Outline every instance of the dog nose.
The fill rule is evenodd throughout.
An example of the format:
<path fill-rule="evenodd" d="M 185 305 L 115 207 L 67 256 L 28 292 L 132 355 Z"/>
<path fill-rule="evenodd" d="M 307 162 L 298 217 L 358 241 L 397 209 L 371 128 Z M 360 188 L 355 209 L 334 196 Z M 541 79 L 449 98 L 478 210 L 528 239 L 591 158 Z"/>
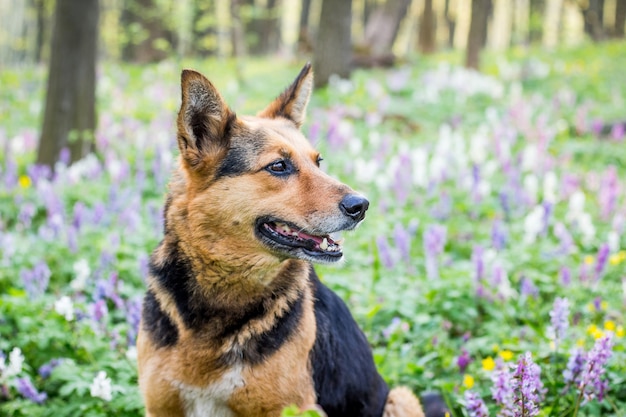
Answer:
<path fill-rule="evenodd" d="M 340 208 L 343 213 L 349 217 L 357 221 L 361 220 L 365 217 L 365 213 L 369 206 L 369 201 L 363 197 L 358 195 L 349 194 L 342 199 L 340 203 Z"/>

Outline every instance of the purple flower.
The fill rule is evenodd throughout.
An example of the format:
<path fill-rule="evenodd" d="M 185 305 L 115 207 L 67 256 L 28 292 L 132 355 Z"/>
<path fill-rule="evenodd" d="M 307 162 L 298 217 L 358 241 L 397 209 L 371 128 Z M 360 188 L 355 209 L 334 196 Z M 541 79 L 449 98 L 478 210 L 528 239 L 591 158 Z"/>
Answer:
<path fill-rule="evenodd" d="M 513 417 L 513 391 L 511 383 L 512 375 L 508 368 L 499 360 L 498 362 L 498 366 L 493 372 L 491 377 L 493 385 L 491 388 L 492 397 L 497 405 L 500 406 L 501 411 L 498 413 L 498 417 Z"/>
<path fill-rule="evenodd" d="M 39 393 L 28 376 L 23 378 L 18 378 L 16 382 L 16 387 L 19 393 L 24 397 L 35 403 L 40 404 L 44 403 L 47 398 L 47 394 L 44 392 Z"/>
<path fill-rule="evenodd" d="M 477 282 L 483 279 L 484 275 L 484 251 L 481 245 L 475 245 L 473 249 L 471 257 L 474 268 L 474 280 Z"/>
<path fill-rule="evenodd" d="M 44 260 L 40 260 L 31 270 L 23 269 L 20 272 L 20 277 L 27 293 L 30 297 L 35 298 L 43 295 L 48 286 L 51 272 L 47 264 Z"/>
<path fill-rule="evenodd" d="M 423 235 L 423 243 L 425 255 L 426 268 L 428 279 L 438 279 L 439 277 L 437 259 L 438 255 L 442 253 L 446 242 L 446 227 L 439 225 L 430 225 L 425 231 Z"/>
<path fill-rule="evenodd" d="M 613 140 L 620 141 L 625 138 L 626 124 L 622 123 L 617 123 L 615 124 L 614 124 L 611 130 L 611 137 Z"/>
<path fill-rule="evenodd" d="M 604 243 L 600 248 L 597 255 L 597 259 L 595 267 L 595 277 L 596 281 L 602 278 L 610 253 L 610 249 L 608 244 Z"/>
<path fill-rule="evenodd" d="M 397 223 L 394 228 L 394 242 L 396 247 L 399 251 L 401 256 L 405 262 L 410 263 L 411 258 L 410 255 L 411 239 L 411 235 L 408 230 L 401 225 Z"/>
<path fill-rule="evenodd" d="M 395 264 L 387 238 L 379 234 L 376 239 L 376 243 L 380 260 L 384 267 L 391 269 L 393 268 Z"/>
<path fill-rule="evenodd" d="M 463 374 L 469 365 L 473 360 L 469 354 L 466 349 L 462 349 L 462 353 L 461 354 L 457 359 L 457 365 L 459 368 L 459 372 Z"/>
<path fill-rule="evenodd" d="M 562 266 L 559 272 L 559 275 L 560 281 L 563 286 L 569 286 L 571 283 L 571 273 L 569 269 L 565 266 Z"/>
<path fill-rule="evenodd" d="M 47 379 L 51 374 L 54 369 L 55 368 L 59 365 L 60 365 L 62 360 L 60 359 L 53 359 L 47 363 L 43 365 L 38 369 L 38 373 L 43 379 Z"/>
<path fill-rule="evenodd" d="M 559 343 L 566 338 L 566 334 L 569 327 L 569 302 L 567 298 L 562 298 L 558 297 L 554 302 L 552 311 L 550 313 L 551 321 L 551 325 L 548 326 L 547 333 L 549 338 L 554 341 L 556 348 L 554 349 L 558 349 Z"/>
<path fill-rule="evenodd" d="M 129 325 L 128 338 L 128 344 L 131 346 L 135 345 L 139 326 L 141 318 L 142 306 L 142 297 L 136 297 L 132 299 L 127 301 L 126 306 L 127 316 L 127 320 Z"/>
<path fill-rule="evenodd" d="M 99 299 L 90 306 L 90 311 L 92 319 L 97 322 L 101 321 L 103 317 L 107 315 L 108 311 L 107 302 L 103 299 Z"/>
<path fill-rule="evenodd" d="M 468 417 L 489 417 L 487 408 L 485 404 L 478 394 L 468 390 L 464 393 L 465 403 L 466 408 L 468 412 Z"/>
<path fill-rule="evenodd" d="M 502 250 L 506 247 L 507 241 L 507 233 L 506 229 L 501 221 L 495 221 L 492 227 L 491 236 L 492 246 L 497 250 Z"/>
<path fill-rule="evenodd" d="M 563 377 L 566 384 L 566 391 L 571 386 L 578 386 L 580 383 L 580 377 L 584 366 L 586 361 L 586 353 L 582 349 L 578 348 L 573 348 L 570 352 L 570 354 L 566 368 L 563 372 Z"/>
<path fill-rule="evenodd" d="M 574 243 L 573 239 L 571 235 L 564 224 L 559 222 L 554 225 L 554 232 L 555 236 L 559 239 L 560 243 L 559 251 L 563 254 L 567 255 L 571 253 Z"/>
<path fill-rule="evenodd" d="M 615 210 L 619 194 L 619 186 L 617 170 L 615 166 L 609 166 L 601 181 L 598 199 L 600 204 L 602 216 L 606 221 Z"/>
<path fill-rule="evenodd" d="M 33 204 L 28 202 L 21 205 L 20 211 L 18 215 L 18 220 L 24 228 L 29 228 L 31 225 L 32 219 L 36 213 L 37 207 Z"/>
<path fill-rule="evenodd" d="M 536 298 L 538 295 L 539 291 L 530 278 L 524 277 L 523 277 L 521 281 L 520 288 L 521 295 L 523 296 Z"/>
<path fill-rule="evenodd" d="M 512 382 L 514 396 L 515 412 L 515 417 L 529 417 L 538 415 L 539 411 L 539 405 L 543 399 L 544 392 L 543 385 L 540 379 L 541 370 L 539 366 L 533 362 L 530 352 L 527 352 L 521 356 L 516 369 L 514 372 Z"/>
<path fill-rule="evenodd" d="M 592 350 L 588 353 L 586 362 L 582 372 L 578 386 L 580 394 L 583 398 L 585 403 L 590 401 L 597 397 L 600 402 L 602 400 L 607 388 L 607 383 L 602 378 L 605 372 L 605 366 L 612 354 L 613 340 L 612 334 L 610 333 L 605 336 L 597 340 Z"/>

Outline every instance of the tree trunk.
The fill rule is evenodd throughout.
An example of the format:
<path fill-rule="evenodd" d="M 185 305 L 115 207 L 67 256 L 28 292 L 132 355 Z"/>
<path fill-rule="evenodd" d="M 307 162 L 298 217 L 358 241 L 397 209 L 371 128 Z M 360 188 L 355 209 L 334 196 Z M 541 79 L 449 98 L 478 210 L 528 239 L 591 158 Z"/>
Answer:
<path fill-rule="evenodd" d="M 546 0 L 543 24 L 543 45 L 551 48 L 558 45 L 559 35 L 560 31 L 563 2 L 562 0 Z"/>
<path fill-rule="evenodd" d="M 369 51 L 372 56 L 388 55 L 392 53 L 391 50 L 397 36 L 402 19 L 406 16 L 411 0 L 386 0 L 384 4 L 375 9 L 372 13 L 365 28 L 365 44 L 369 47 Z"/>
<path fill-rule="evenodd" d="M 123 46 L 122 53 L 123 60 L 139 63 L 148 63 L 161 61 L 167 57 L 167 51 L 171 44 L 171 35 L 166 28 L 161 12 L 154 0 L 124 0 L 124 4 L 121 17 L 121 21 L 127 36 L 127 43 Z"/>
<path fill-rule="evenodd" d="M 425 0 L 423 12 L 420 20 L 418 42 L 420 52 L 427 54 L 434 53 L 436 48 L 435 42 L 436 26 L 436 17 L 433 8 L 433 0 Z M 449 3 L 449 0 L 446 1 L 446 7 Z"/>
<path fill-rule="evenodd" d="M 311 0 L 302 0 L 302 6 L 300 15 L 299 30 L 297 45 L 298 51 L 305 53 L 310 53 L 313 49 L 309 25 L 309 21 L 311 4 Z"/>
<path fill-rule="evenodd" d="M 322 4 L 320 20 L 314 55 L 315 86 L 320 87 L 326 85 L 331 75 L 335 74 L 343 78 L 348 78 L 350 74 L 350 67 L 352 47 L 351 42 L 351 24 L 352 4 L 352 0 L 323 0 Z"/>
<path fill-rule="evenodd" d="M 480 53 L 486 41 L 487 33 L 487 25 L 488 17 L 490 12 L 491 4 L 491 0 L 472 0 L 471 15 L 471 22 L 468 37 L 466 59 L 466 67 L 478 70 L 480 66 Z"/>
<path fill-rule="evenodd" d="M 604 30 L 603 26 L 604 10 L 604 0 L 589 0 L 586 8 L 581 9 L 584 20 L 584 29 L 586 34 L 587 34 L 596 42 L 604 39 Z"/>
<path fill-rule="evenodd" d="M 445 0 L 445 7 L 444 12 L 446 23 L 448 27 L 448 47 L 453 49 L 454 45 L 454 41 L 456 28 L 456 13 L 450 10 L 450 0 Z"/>
<path fill-rule="evenodd" d="M 626 0 L 616 0 L 615 24 L 614 25 L 614 36 L 620 38 L 624 38 L 625 34 L 626 12 Z"/>
<path fill-rule="evenodd" d="M 98 0 L 57 0 L 55 14 L 44 117 L 37 157 L 37 163 L 53 167 L 62 148 L 69 147 L 72 162 L 81 158 L 92 150 L 94 145 L 93 134 L 95 127 L 95 70 L 99 9 Z"/>

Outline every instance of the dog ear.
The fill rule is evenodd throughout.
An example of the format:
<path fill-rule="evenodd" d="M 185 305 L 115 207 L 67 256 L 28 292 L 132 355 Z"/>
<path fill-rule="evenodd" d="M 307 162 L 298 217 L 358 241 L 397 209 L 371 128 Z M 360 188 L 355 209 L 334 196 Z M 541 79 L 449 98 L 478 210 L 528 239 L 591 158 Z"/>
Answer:
<path fill-rule="evenodd" d="M 210 81 L 200 73 L 192 70 L 184 69 L 181 76 L 182 102 L 177 121 L 178 127 L 178 142 L 181 154 L 191 168 L 200 168 L 207 157 L 214 155 L 228 148 L 230 138 L 229 131 L 236 120 L 236 116 L 225 103 L 220 94 Z"/>
<path fill-rule="evenodd" d="M 282 117 L 293 121 L 297 127 L 301 127 L 305 117 L 306 109 L 313 87 L 313 74 L 310 63 L 307 63 L 302 69 L 300 73 L 292 84 L 277 98 L 266 108 L 257 115 L 261 117 L 272 118 Z"/>

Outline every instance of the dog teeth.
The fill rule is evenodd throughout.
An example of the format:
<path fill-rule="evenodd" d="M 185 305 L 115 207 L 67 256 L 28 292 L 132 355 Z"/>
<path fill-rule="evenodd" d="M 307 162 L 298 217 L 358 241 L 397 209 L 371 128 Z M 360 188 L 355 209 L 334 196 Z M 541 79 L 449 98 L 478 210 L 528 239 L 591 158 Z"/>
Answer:
<path fill-rule="evenodd" d="M 323 250 L 327 250 L 329 247 L 328 241 L 327 238 L 324 238 L 320 244 L 320 248 Z"/>

